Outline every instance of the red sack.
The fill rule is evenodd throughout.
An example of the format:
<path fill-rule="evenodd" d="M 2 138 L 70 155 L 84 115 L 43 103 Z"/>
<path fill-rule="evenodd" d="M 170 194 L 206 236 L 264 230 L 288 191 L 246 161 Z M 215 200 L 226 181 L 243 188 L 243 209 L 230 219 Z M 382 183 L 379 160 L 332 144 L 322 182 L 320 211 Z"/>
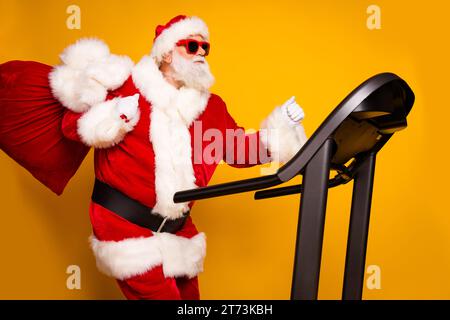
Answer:
<path fill-rule="evenodd" d="M 36 178 L 58 195 L 62 193 L 68 182 L 78 169 L 89 150 L 87 146 L 64 137 L 61 128 L 62 117 L 67 110 L 53 97 L 50 86 L 48 76 L 53 67 L 41 63 L 30 61 L 10 61 L 0 65 L 0 148 L 13 159 L 26 169 Z"/>

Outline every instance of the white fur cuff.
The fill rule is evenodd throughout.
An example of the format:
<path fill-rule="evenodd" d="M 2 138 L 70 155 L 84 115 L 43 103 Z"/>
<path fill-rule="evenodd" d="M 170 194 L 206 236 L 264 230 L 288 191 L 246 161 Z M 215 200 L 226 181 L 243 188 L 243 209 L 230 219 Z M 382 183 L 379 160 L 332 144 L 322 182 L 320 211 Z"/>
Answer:
<path fill-rule="evenodd" d="M 107 275 L 120 280 L 126 279 L 146 272 L 159 265 L 162 265 L 165 277 L 174 277 L 187 276 L 191 278 L 203 271 L 203 263 L 206 253 L 206 238 L 204 233 L 200 233 L 189 239 L 184 237 L 168 233 L 154 233 L 152 237 L 131 238 L 120 241 L 100 241 L 94 236 L 90 236 L 90 244 L 95 256 L 98 269 Z"/>
<path fill-rule="evenodd" d="M 126 133 L 132 130 L 139 120 L 139 109 L 136 109 L 136 115 L 127 122 L 121 118 L 117 109 L 117 105 L 121 98 L 116 98 L 95 105 L 82 116 L 78 121 L 78 132 L 82 140 L 86 145 L 95 147 L 96 148 L 105 148 L 113 146 L 122 141 Z"/>
<path fill-rule="evenodd" d="M 270 151 L 271 155 L 272 161 L 287 162 L 297 153 L 307 140 L 307 138 L 303 127 L 300 123 L 293 125 L 289 121 L 280 106 L 278 107 L 261 123 L 261 140 L 265 147 Z"/>

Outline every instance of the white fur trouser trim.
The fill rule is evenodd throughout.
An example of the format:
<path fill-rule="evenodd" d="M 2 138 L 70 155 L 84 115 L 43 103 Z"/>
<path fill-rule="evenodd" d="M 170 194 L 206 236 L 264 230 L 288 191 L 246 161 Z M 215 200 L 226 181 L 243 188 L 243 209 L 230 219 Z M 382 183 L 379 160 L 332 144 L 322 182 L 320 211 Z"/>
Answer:
<path fill-rule="evenodd" d="M 122 280 L 144 273 L 159 265 L 162 265 L 165 277 L 174 277 L 187 276 L 192 279 L 199 273 L 203 271 L 203 263 L 206 253 L 206 238 L 204 233 L 199 233 L 190 239 L 185 237 L 163 232 L 164 233 L 155 233 L 150 237 L 130 238 L 119 241 L 100 241 L 93 234 L 90 238 L 90 244 L 95 256 L 98 269 L 102 272 L 117 279 Z"/>

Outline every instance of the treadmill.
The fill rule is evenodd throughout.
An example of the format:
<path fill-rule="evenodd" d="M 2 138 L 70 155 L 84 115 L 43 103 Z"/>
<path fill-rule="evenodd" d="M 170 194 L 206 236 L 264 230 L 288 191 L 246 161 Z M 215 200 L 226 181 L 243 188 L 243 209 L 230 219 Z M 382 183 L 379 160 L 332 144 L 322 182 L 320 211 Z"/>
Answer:
<path fill-rule="evenodd" d="M 317 300 L 323 236 L 328 189 L 353 181 L 353 190 L 342 296 L 343 300 L 360 300 L 362 296 L 365 268 L 365 263 L 376 155 L 388 141 L 394 133 L 407 127 L 407 117 L 414 103 L 414 93 L 405 81 L 393 73 L 382 73 L 369 78 L 350 93 L 330 114 L 292 159 L 279 168 L 275 174 L 225 183 L 177 192 L 174 196 L 174 203 L 217 197 L 256 190 L 254 197 L 257 200 L 296 194 L 301 194 L 291 292 L 291 300 Z M 273 188 L 292 179 L 298 175 L 303 175 L 302 184 Z M 330 178 L 330 171 L 335 172 L 334 178 Z"/>

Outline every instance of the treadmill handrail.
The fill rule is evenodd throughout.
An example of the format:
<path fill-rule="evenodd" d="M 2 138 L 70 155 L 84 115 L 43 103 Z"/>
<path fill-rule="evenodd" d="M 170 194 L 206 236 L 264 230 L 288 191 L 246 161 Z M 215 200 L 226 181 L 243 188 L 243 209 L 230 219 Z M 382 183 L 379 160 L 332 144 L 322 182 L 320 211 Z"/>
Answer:
<path fill-rule="evenodd" d="M 226 195 L 263 189 L 275 186 L 282 183 L 275 174 L 267 176 L 247 179 L 224 183 L 206 187 L 201 187 L 196 189 L 192 189 L 176 192 L 173 199 L 175 203 L 190 201 L 221 196 Z"/>

